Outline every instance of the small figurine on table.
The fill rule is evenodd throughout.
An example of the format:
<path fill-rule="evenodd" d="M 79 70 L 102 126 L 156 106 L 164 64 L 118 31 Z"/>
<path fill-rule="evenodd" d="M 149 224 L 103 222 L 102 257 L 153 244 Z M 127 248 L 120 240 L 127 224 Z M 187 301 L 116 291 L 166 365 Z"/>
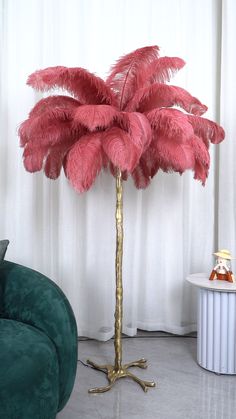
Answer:
<path fill-rule="evenodd" d="M 230 267 L 229 262 L 232 258 L 230 253 L 227 249 L 223 249 L 213 254 L 217 257 L 216 261 L 216 265 L 212 271 L 209 279 L 212 280 L 216 279 L 219 280 L 224 280 L 230 282 L 235 282 L 235 279 Z"/>

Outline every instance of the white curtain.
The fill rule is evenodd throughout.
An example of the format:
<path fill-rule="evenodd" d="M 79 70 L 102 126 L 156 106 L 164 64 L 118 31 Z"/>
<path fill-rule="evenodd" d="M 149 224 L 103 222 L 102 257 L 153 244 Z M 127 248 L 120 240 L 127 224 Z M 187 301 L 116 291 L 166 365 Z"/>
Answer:
<path fill-rule="evenodd" d="M 63 290 L 71 303 L 77 319 L 79 335 L 105 340 L 113 336 L 115 293 L 115 180 L 103 172 L 89 192 L 81 196 L 72 190 L 63 173 L 57 181 L 50 181 L 42 173 L 30 174 L 24 170 L 16 129 L 41 96 L 25 85 L 27 76 L 37 69 L 58 65 L 84 67 L 104 78 L 110 66 L 120 56 L 142 46 L 158 44 L 162 49 L 162 55 L 183 57 L 188 64 L 173 81 L 190 91 L 209 107 L 206 116 L 223 124 L 227 138 L 223 144 L 211 150 L 211 170 L 205 189 L 193 179 L 193 174 L 158 174 L 146 191 L 137 191 L 130 180 L 124 184 L 124 250 L 123 271 L 124 293 L 124 332 L 133 336 L 138 328 L 149 330 L 161 330 L 181 334 L 196 330 L 196 291 L 184 282 L 186 275 L 195 272 L 210 272 L 213 262 L 212 253 L 218 247 L 228 247 L 236 256 L 235 237 L 235 127 L 234 108 L 236 59 L 234 50 L 236 7 L 234 0 L 43 0 L 0 0 L 1 37 L 0 42 L 1 72 L 0 111 L 0 238 L 8 238 L 10 242 L 6 259 L 29 266 L 51 277 Z"/>
<path fill-rule="evenodd" d="M 220 244 L 224 243 L 226 247 L 231 249 L 236 258 L 236 162 L 236 128 L 235 105 L 234 100 L 236 93 L 236 79 L 235 75 L 236 61 L 236 51 L 235 47 L 236 29 L 236 4 L 233 0 L 223 1 L 222 16 L 222 45 L 221 74 L 220 108 L 221 122 L 224 126 L 226 131 L 227 143 L 220 149 L 218 165 L 219 165 L 217 186 L 218 190 L 218 210 L 217 214 L 218 234 Z"/>

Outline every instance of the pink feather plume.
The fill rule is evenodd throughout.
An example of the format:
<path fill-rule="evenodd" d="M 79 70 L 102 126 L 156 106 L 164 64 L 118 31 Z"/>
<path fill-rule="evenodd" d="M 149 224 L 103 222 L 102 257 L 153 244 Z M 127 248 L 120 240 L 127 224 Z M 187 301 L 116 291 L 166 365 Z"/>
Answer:
<path fill-rule="evenodd" d="M 134 181 L 136 188 L 140 189 L 144 189 L 148 187 L 150 183 L 150 177 L 146 175 L 144 167 L 143 168 L 144 164 L 141 162 L 139 162 L 139 163 L 136 167 L 132 173 L 132 177 Z"/>
<path fill-rule="evenodd" d="M 201 181 L 204 186 L 208 175 L 210 162 L 210 156 L 208 150 L 205 146 L 205 145 L 199 137 L 195 136 L 190 140 L 190 142 L 194 153 L 195 159 L 195 164 L 193 168 L 194 172 L 194 178 Z"/>
<path fill-rule="evenodd" d="M 158 137 L 153 145 L 153 149 L 155 153 L 155 156 L 158 162 L 161 169 L 166 172 L 169 171 L 175 171 L 181 173 L 183 173 L 185 170 L 193 168 L 195 163 L 194 154 L 193 150 L 190 144 L 187 143 L 183 144 L 176 142 L 172 139 L 164 136 L 158 136 Z"/>
<path fill-rule="evenodd" d="M 125 111 L 132 111 L 145 112 L 153 109 L 154 108 L 166 107 L 179 106 L 183 108 L 186 112 L 191 113 L 195 115 L 201 115 L 207 111 L 207 107 L 201 103 L 198 99 L 192 96 L 184 89 L 177 86 L 166 85 L 160 83 L 156 83 L 148 87 L 139 89 L 127 105 Z"/>
<path fill-rule="evenodd" d="M 80 103 L 76 100 L 70 97 L 62 96 L 51 96 L 40 100 L 34 107 L 29 114 L 29 118 L 22 123 L 19 128 L 18 133 L 20 137 L 20 145 L 23 146 L 30 140 L 34 138 L 38 142 L 46 143 L 46 142 L 51 144 L 59 141 L 61 137 L 65 140 L 66 136 L 71 137 L 72 131 L 72 127 L 71 122 L 72 122 L 75 110 L 80 106 Z M 78 132 L 76 134 L 78 137 Z"/>
<path fill-rule="evenodd" d="M 146 188 L 152 179 L 160 169 L 166 172 L 175 171 L 181 174 L 188 169 L 193 170 L 195 179 L 200 180 L 204 186 L 209 170 L 210 159 L 208 150 L 210 142 L 217 144 L 223 140 L 225 133 L 220 125 L 201 116 L 208 108 L 183 88 L 166 84 L 186 63 L 178 57 L 159 57 L 159 46 L 148 46 L 134 51 L 120 58 L 111 69 L 106 81 L 82 68 L 51 67 L 37 71 L 29 76 L 27 83 L 37 90 L 46 91 L 56 88 L 66 89 L 73 97 L 62 95 L 56 95 L 41 99 L 32 109 L 27 120 L 22 123 L 19 129 L 20 145 L 24 148 L 23 159 L 26 170 L 33 172 L 43 169 L 47 178 L 56 179 L 59 175 L 63 166 L 66 175 L 72 185 L 77 191 L 82 192 L 89 189 L 102 168 L 110 171 L 115 177 L 118 167 L 122 172 L 123 181 L 131 174 L 137 188 Z"/>
<path fill-rule="evenodd" d="M 131 172 L 137 164 L 140 156 L 139 150 L 137 146 L 133 143 L 129 134 L 125 131 L 118 127 L 113 127 L 103 133 L 102 142 L 103 149 L 109 159 L 115 166 L 119 167 L 122 171 L 126 171 Z"/>
<path fill-rule="evenodd" d="M 221 126 L 214 122 L 202 117 L 200 117 L 193 115 L 187 115 L 188 119 L 192 126 L 196 135 L 202 139 L 207 147 L 208 149 L 209 145 L 209 142 L 212 142 L 213 144 L 217 144 L 221 142 L 225 138 L 225 134 L 224 130 Z"/>
<path fill-rule="evenodd" d="M 114 107 L 107 105 L 83 105 L 78 108 L 74 114 L 74 125 L 76 128 L 77 124 L 83 125 L 91 131 L 94 131 L 99 128 L 106 128 L 110 126 L 119 112 Z"/>
<path fill-rule="evenodd" d="M 52 95 L 54 96 L 49 96 L 38 101 L 37 103 L 32 109 L 29 114 L 29 118 L 39 116 L 50 110 L 54 110 L 55 111 L 58 109 L 62 109 L 73 112 L 74 108 L 75 109 L 82 104 L 77 100 L 71 97 L 62 95 Z"/>
<path fill-rule="evenodd" d="M 176 109 L 168 109 L 163 108 L 159 109 L 155 109 L 147 113 L 146 115 L 154 131 L 163 136 L 163 135 L 169 138 L 173 138 L 176 142 L 185 142 L 186 140 L 194 135 L 194 131 L 191 125 L 188 120 L 188 116 L 182 112 Z"/>
<path fill-rule="evenodd" d="M 69 68 L 61 66 L 51 67 L 42 70 L 38 70 L 29 76 L 27 83 L 34 88 L 41 91 L 47 91 L 56 88 L 60 88 L 64 89 L 81 101 L 82 104 L 113 104 L 115 97 L 112 91 L 101 78 L 82 68 Z"/>
<path fill-rule="evenodd" d="M 139 71 L 137 75 L 137 89 L 141 88 L 146 87 L 154 83 L 164 83 L 169 82 L 172 77 L 185 65 L 185 61 L 180 58 L 176 57 L 159 57 L 154 60 L 147 66 Z"/>
<path fill-rule="evenodd" d="M 41 170 L 43 166 L 43 163 L 48 151 L 48 147 L 37 146 L 33 146 L 29 143 L 24 149 L 23 156 L 23 161 L 25 169 L 29 172 L 33 173 Z"/>
<path fill-rule="evenodd" d="M 46 157 L 44 165 L 44 172 L 47 177 L 51 179 L 57 179 L 59 176 L 63 165 L 64 159 L 67 153 L 70 149 L 73 144 L 72 142 L 70 145 L 62 143 L 64 144 L 56 145 L 57 146 L 50 148 L 48 154 Z"/>
<path fill-rule="evenodd" d="M 145 115 L 137 112 L 127 113 L 129 112 L 120 112 L 117 116 L 116 120 L 121 128 L 129 133 L 130 138 L 133 143 L 140 151 L 140 156 L 146 150 L 150 143 L 152 138 L 152 132 L 150 124 L 148 120 Z"/>
<path fill-rule="evenodd" d="M 145 70 L 150 64 L 154 60 L 159 56 L 159 46 L 147 46 L 149 47 L 140 48 L 120 58 L 116 63 L 111 69 L 110 74 L 106 82 L 109 87 L 116 93 L 119 105 L 120 110 L 124 109 L 127 103 L 133 96 L 138 86 L 138 79 L 140 72 Z"/>
<path fill-rule="evenodd" d="M 102 167 L 101 138 L 99 133 L 93 133 L 80 138 L 80 139 L 70 150 L 67 155 L 65 166 L 65 173 L 67 177 L 72 185 L 78 192 L 82 192 L 87 191 L 91 187 L 100 171 Z"/>

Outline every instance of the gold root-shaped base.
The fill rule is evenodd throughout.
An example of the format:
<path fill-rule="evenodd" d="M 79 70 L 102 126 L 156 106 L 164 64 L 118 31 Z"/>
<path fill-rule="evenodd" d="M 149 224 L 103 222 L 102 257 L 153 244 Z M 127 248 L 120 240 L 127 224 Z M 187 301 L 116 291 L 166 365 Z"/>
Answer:
<path fill-rule="evenodd" d="M 103 387 L 97 388 L 93 388 L 89 390 L 89 393 L 103 393 L 110 390 L 114 384 L 116 380 L 127 377 L 131 378 L 139 384 L 146 393 L 149 387 L 155 387 L 155 382 L 151 381 L 145 381 L 140 379 L 136 376 L 128 371 L 128 368 L 133 367 L 138 367 L 143 369 L 147 369 L 147 362 L 143 357 L 142 359 L 132 362 L 125 364 L 119 368 L 116 369 L 113 365 L 99 365 L 87 359 L 87 363 L 97 370 L 104 372 L 107 376 L 109 383 L 109 385 Z"/>

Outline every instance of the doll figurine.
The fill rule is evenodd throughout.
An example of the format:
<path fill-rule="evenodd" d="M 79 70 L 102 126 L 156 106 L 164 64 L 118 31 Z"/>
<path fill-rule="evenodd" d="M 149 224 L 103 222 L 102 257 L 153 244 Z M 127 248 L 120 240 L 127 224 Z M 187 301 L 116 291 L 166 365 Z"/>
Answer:
<path fill-rule="evenodd" d="M 229 251 L 225 249 L 223 249 L 213 254 L 217 257 L 216 262 L 216 264 L 210 275 L 209 279 L 212 280 L 216 279 L 219 280 L 224 280 L 230 282 L 235 282 L 235 279 L 230 267 L 228 264 L 231 259 L 232 259 L 231 255 Z"/>

